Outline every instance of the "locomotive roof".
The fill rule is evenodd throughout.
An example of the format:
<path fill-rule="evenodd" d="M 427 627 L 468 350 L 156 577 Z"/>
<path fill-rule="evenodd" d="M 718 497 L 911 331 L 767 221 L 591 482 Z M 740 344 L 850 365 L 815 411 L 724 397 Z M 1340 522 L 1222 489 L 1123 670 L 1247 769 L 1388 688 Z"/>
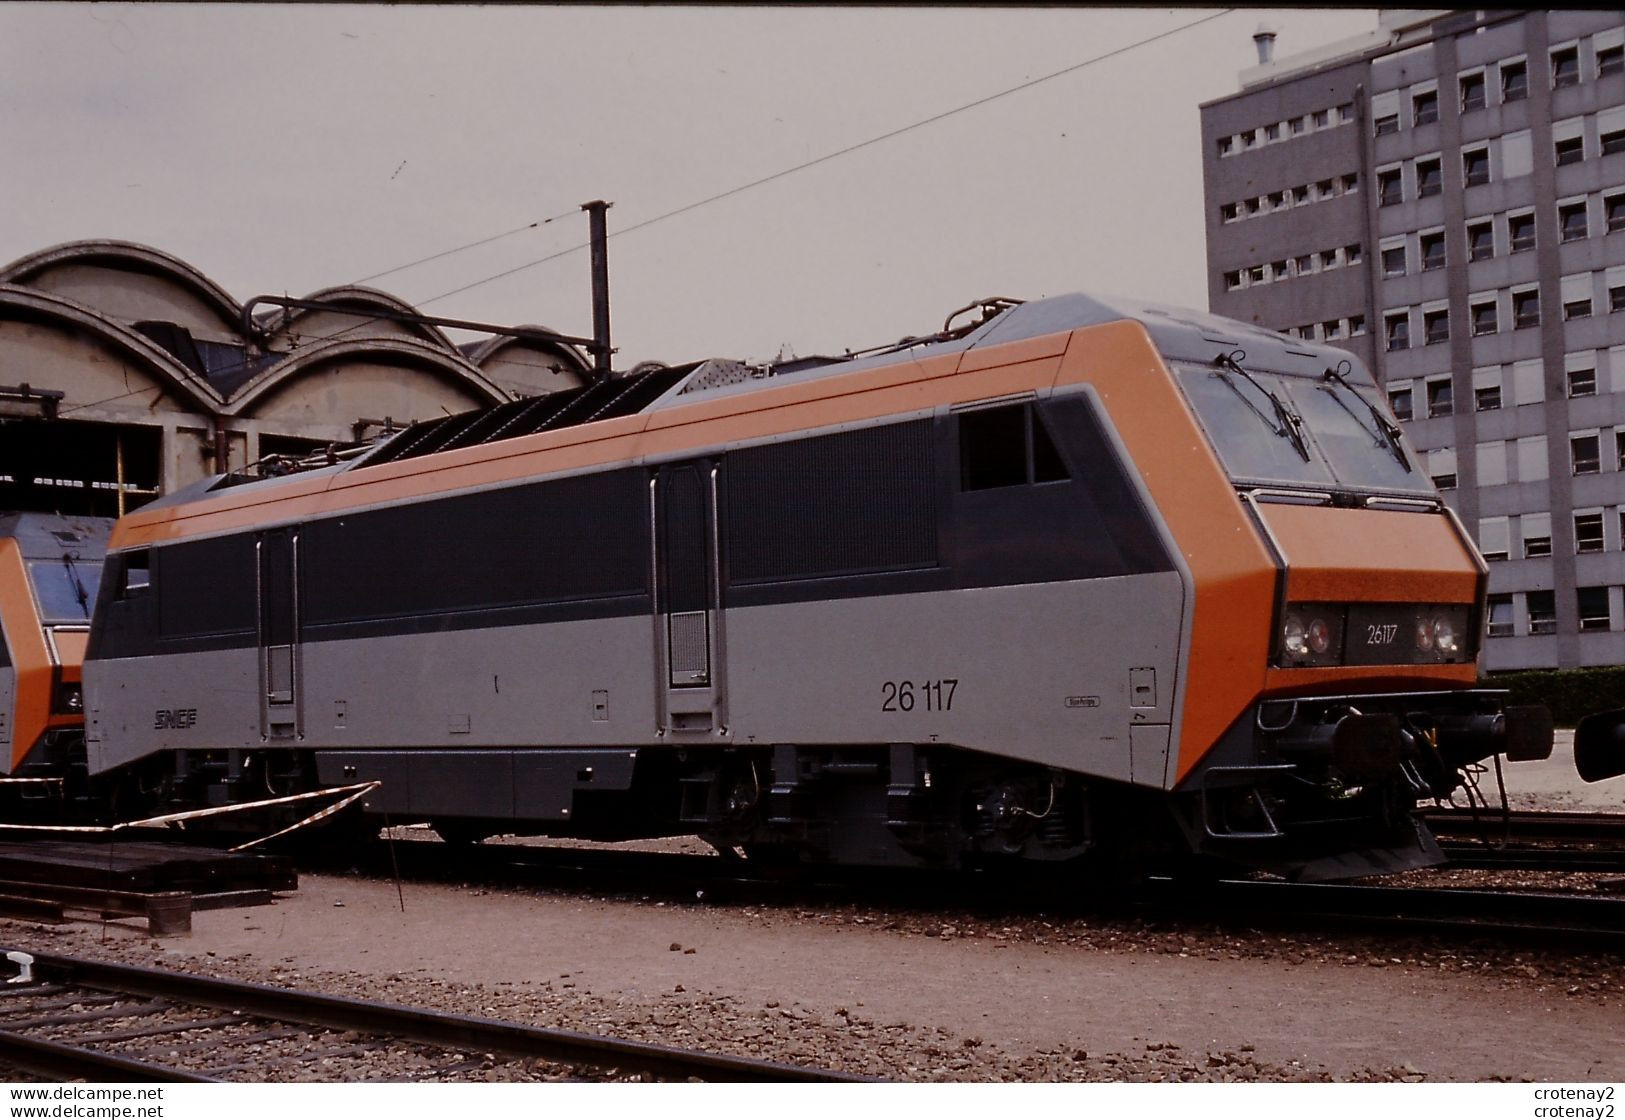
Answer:
<path fill-rule="evenodd" d="M 946 334 L 902 342 L 883 351 L 846 358 L 804 359 L 780 368 L 716 359 L 674 367 L 645 367 L 617 379 L 416 423 L 350 461 L 258 480 L 240 475 L 217 476 L 176 491 L 142 507 L 144 511 L 183 506 L 229 489 L 241 493 L 280 491 L 293 478 L 322 490 L 350 471 L 622 417 L 643 414 L 865 370 L 899 366 L 983 347 L 993 347 L 1082 328 L 1129 321 L 1141 323 L 1164 360 L 1208 363 L 1233 354 L 1250 369 L 1312 377 L 1340 368 L 1349 383 L 1375 386 L 1361 362 L 1347 351 L 1296 339 L 1249 324 L 1196 311 L 1139 301 L 1075 293 L 1004 306 L 981 324 L 956 337 Z"/>
<path fill-rule="evenodd" d="M 25 512 L 0 512 L 0 538 L 11 538 L 17 541 L 23 556 L 28 559 L 59 559 L 68 551 L 83 559 L 98 560 L 104 555 L 106 542 L 114 524 L 114 519 L 83 516 L 67 516 L 47 513 Z"/>

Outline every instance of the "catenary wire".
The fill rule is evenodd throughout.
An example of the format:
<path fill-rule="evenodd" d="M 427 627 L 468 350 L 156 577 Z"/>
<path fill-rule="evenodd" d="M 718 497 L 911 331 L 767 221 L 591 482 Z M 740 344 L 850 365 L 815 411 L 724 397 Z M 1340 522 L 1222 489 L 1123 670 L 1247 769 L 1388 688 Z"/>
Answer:
<path fill-rule="evenodd" d="M 1102 53 L 1048 74 L 1029 80 L 804 162 L 610 232 L 608 238 L 620 237 L 842 157 L 1078 71 L 1203 25 L 1233 13 L 1236 9 L 1226 8 L 1201 18 Z M 591 242 L 582 242 L 561 250 L 415 302 L 413 306 L 422 307 L 540 266 L 590 247 Z M 368 319 L 316 340 L 325 341 L 362 328 L 377 320 Z M 573 209 L 555 217 L 567 216 Z"/>

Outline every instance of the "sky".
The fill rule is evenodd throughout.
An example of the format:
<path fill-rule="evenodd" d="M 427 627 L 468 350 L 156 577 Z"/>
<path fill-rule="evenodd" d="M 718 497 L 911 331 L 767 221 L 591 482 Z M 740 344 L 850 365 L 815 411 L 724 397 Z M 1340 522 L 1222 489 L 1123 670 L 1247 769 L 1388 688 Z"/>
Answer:
<path fill-rule="evenodd" d="M 301 296 L 516 230 L 520 232 L 369 281 L 431 314 L 591 335 L 590 275 L 583 201 L 607 199 L 615 363 L 842 353 L 936 330 L 950 311 L 987 295 L 1033 298 L 1081 290 L 1206 308 L 1198 104 L 1237 91 L 1237 72 L 1256 64 L 1253 30 L 1273 26 L 1280 58 L 1374 29 L 1375 9 L 1233 10 L 1188 8 L 985 8 L 49 4 L 0 1 L 0 264 L 60 242 L 104 237 L 144 243 L 186 259 L 240 300 L 262 293 Z M 1070 67 L 1074 71 L 639 229 L 639 223 Z M 1141 47 L 1131 44 L 1206 20 Z"/>

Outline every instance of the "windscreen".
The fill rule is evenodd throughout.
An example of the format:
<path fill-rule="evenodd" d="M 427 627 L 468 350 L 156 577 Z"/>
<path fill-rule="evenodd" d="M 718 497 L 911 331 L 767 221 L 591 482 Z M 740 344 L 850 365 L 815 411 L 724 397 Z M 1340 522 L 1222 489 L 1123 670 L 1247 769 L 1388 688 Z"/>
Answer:
<path fill-rule="evenodd" d="M 33 586 L 43 623 L 80 623 L 89 621 L 94 608 L 102 572 L 102 563 L 65 559 L 28 561 L 30 581 Z"/>
<path fill-rule="evenodd" d="M 1379 491 L 1436 496 L 1433 486 L 1372 391 L 1329 377 L 1305 377 L 1239 369 L 1233 366 L 1173 363 L 1175 374 L 1233 482 L 1358 492 Z"/>

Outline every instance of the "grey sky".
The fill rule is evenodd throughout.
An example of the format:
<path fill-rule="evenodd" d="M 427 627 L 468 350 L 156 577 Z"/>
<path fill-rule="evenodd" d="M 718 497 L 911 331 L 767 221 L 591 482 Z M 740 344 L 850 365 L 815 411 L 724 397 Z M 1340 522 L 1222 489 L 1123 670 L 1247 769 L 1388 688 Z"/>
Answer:
<path fill-rule="evenodd" d="M 611 231 L 1211 14 L 1205 9 L 1065 9 L 218 6 L 0 4 L 0 263 L 61 241 L 107 236 L 147 243 L 187 259 L 240 299 L 264 292 L 306 294 L 607 198 Z M 1375 10 L 1239 10 L 1195 29 L 610 242 L 617 365 L 718 355 L 767 359 L 786 344 L 802 355 L 872 345 L 936 328 L 949 310 L 984 295 L 1036 296 L 1083 289 L 1205 307 L 1198 103 L 1236 90 L 1236 73 L 1256 60 L 1250 34 L 1262 20 L 1280 31 L 1279 54 L 1291 54 L 1374 28 Z M 431 297 L 584 241 L 585 215 L 573 213 L 547 226 L 374 282 L 436 314 L 591 333 L 586 252 L 575 253 L 443 300 Z"/>

